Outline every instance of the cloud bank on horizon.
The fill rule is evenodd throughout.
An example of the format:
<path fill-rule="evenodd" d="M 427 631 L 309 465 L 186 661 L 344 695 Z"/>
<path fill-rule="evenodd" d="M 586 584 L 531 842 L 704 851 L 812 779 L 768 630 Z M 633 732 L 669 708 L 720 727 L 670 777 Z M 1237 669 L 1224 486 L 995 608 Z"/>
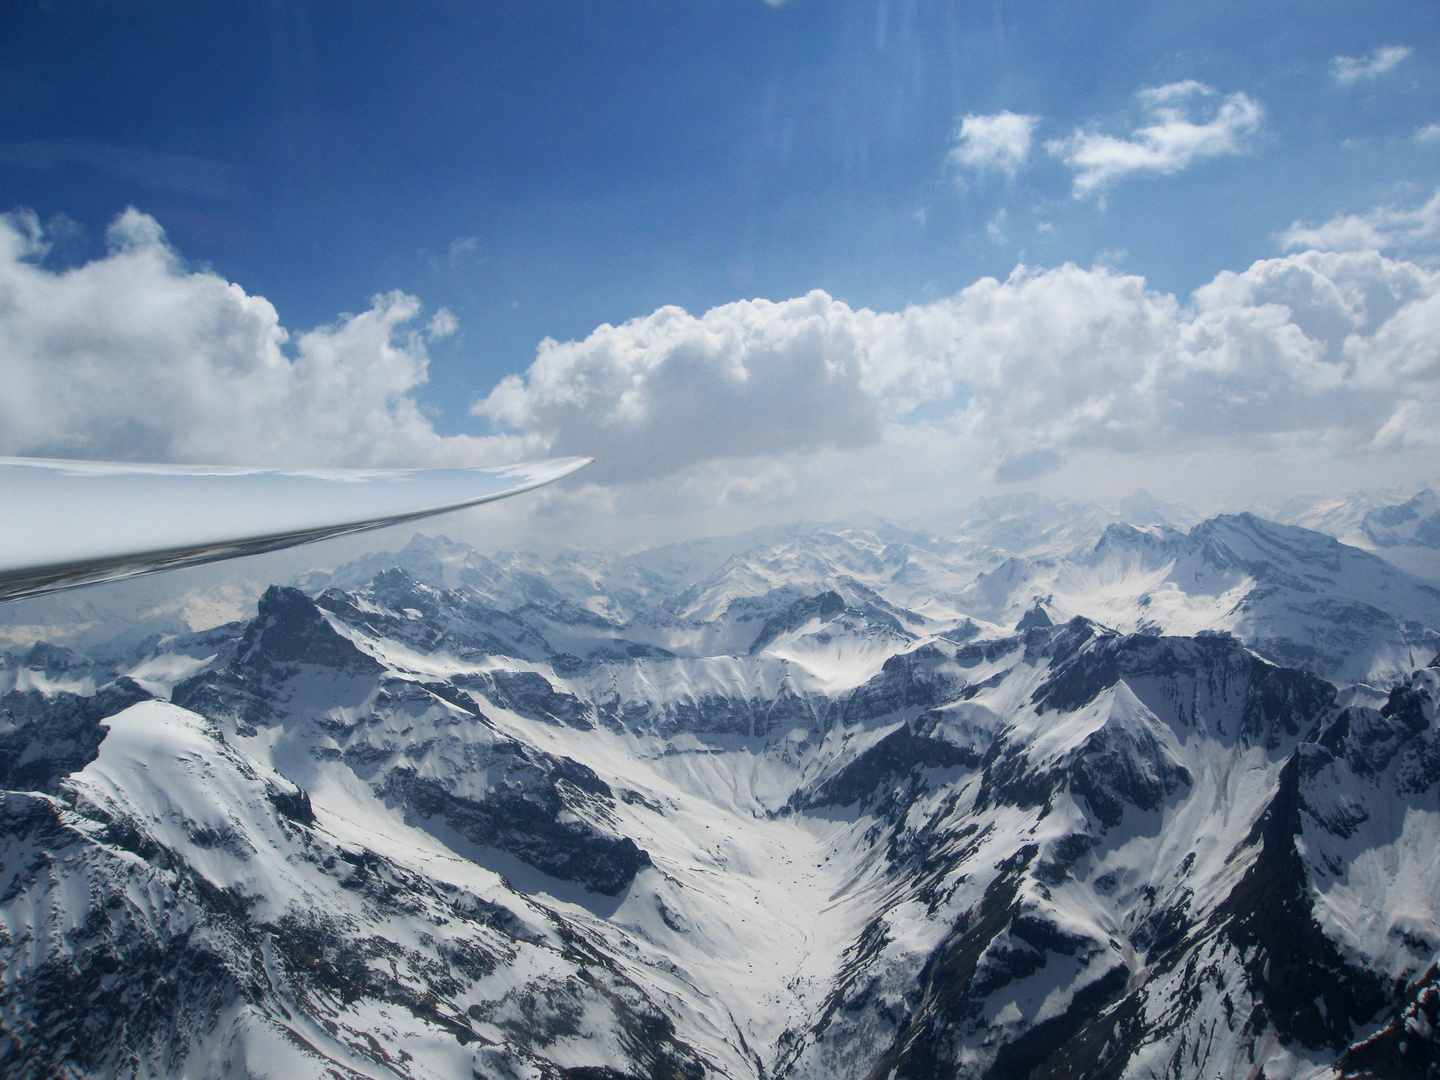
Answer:
<path fill-rule="evenodd" d="M 982 278 L 954 295 L 888 313 L 853 307 L 820 291 L 788 300 L 735 302 L 694 315 L 672 306 L 566 343 L 546 339 L 528 370 L 507 377 L 472 406 L 495 435 L 441 435 L 413 397 L 426 376 L 426 342 L 456 329 L 443 308 L 425 320 L 418 299 L 397 292 L 375 297 L 369 310 L 293 336 L 269 302 L 207 270 L 188 267 L 152 218 L 132 208 L 113 223 L 106 256 L 62 272 L 44 267 L 45 237 L 34 216 L 11 214 L 0 225 L 0 351 L 0 453 L 242 463 L 401 465 L 485 463 L 546 454 L 586 453 L 599 457 L 590 498 L 685 506 L 793 501 L 799 491 L 834 501 L 949 476 L 965 492 L 1043 477 L 1098 454 L 1142 474 L 1158 457 L 1244 452 L 1273 462 L 1367 460 L 1384 476 L 1432 468 L 1440 438 L 1432 419 L 1440 402 L 1440 273 L 1377 249 L 1433 234 L 1438 195 L 1416 209 L 1376 211 L 1286 233 L 1284 246 L 1308 248 L 1221 273 L 1183 300 L 1107 266 L 1017 267 L 1006 279 Z"/>
<path fill-rule="evenodd" d="M 1221 273 L 1184 302 L 1148 288 L 1143 278 L 1102 267 L 1017 268 L 1006 280 L 984 278 L 951 297 L 893 312 L 858 311 L 820 291 L 785 302 L 745 301 L 693 316 L 672 307 L 617 327 L 604 325 L 582 341 L 544 343 L 528 373 L 507 377 L 474 410 L 561 453 L 594 452 L 617 478 L 646 478 L 717 458 L 753 458 L 826 446 L 862 454 L 905 429 L 925 429 L 942 445 L 957 441 L 1001 483 L 1029 479 L 1058 468 L 1073 451 L 1103 450 L 1124 457 L 1241 446 L 1267 453 L 1298 444 L 1333 457 L 1434 449 L 1438 438 L 1428 418 L 1440 392 L 1440 274 L 1372 251 L 1311 250 Z"/>

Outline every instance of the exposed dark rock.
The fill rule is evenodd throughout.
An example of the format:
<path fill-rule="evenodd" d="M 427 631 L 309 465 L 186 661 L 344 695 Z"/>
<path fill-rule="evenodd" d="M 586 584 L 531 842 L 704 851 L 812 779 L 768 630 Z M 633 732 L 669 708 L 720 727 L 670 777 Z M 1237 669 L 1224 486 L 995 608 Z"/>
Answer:
<path fill-rule="evenodd" d="M 914 1008 L 891 1047 L 879 1059 L 867 1075 L 867 1080 L 882 1080 L 889 1077 L 907 1080 L 936 1080 L 957 1075 L 953 1035 L 977 1017 L 982 999 L 972 991 L 981 959 L 1019 914 L 1018 889 L 1025 869 L 1035 856 L 1037 849 L 1031 845 L 1018 852 L 1004 867 L 987 889 L 981 902 L 961 919 L 927 961 L 920 974 Z"/>
<path fill-rule="evenodd" d="M 291 791 L 276 787 L 267 792 L 268 799 L 282 815 L 298 824 L 309 825 L 314 824 L 315 816 L 308 793 L 298 787 Z"/>
<path fill-rule="evenodd" d="M 1009 1080 L 1022 1077 L 1094 1076 L 1096 1067 L 1104 1059 L 1094 1052 L 1094 1039 L 1074 1042 L 1091 1024 L 1104 1031 L 1109 1025 L 1096 1022 L 1106 1008 L 1121 997 L 1128 983 L 1129 971 L 1123 964 L 1117 964 L 1076 993 L 1063 1013 L 1034 1025 L 1014 1040 L 1002 1046 L 984 1076 L 989 1080 Z"/>
<path fill-rule="evenodd" d="M 1217 705 L 1224 701 L 1236 701 L 1241 716 L 1237 732 L 1216 732 L 1277 750 L 1287 741 L 1295 740 L 1333 704 L 1337 692 L 1332 684 L 1301 671 L 1281 668 L 1260 659 L 1234 639 L 1221 637 L 1167 638 L 1132 635 L 1097 637 L 1093 646 L 1057 653 L 1052 665 L 1053 675 L 1034 692 L 1033 699 L 1038 708 L 1071 711 L 1082 708 L 1122 679 L 1164 722 L 1192 720 L 1196 705 L 1194 694 L 1188 702 L 1182 694 L 1189 687 L 1201 688 Z"/>
<path fill-rule="evenodd" d="M 844 615 L 884 629 L 902 639 L 910 639 L 914 637 L 902 624 L 891 605 L 879 605 L 863 601 L 857 606 L 852 606 L 836 591 L 830 590 L 818 595 L 797 599 L 785 609 L 767 619 L 748 649 L 752 655 L 761 651 L 783 634 L 795 631 L 812 620 L 827 623 Z"/>
<path fill-rule="evenodd" d="M 345 673 L 359 676 L 380 674 L 383 666 L 334 629 L 314 601 L 298 589 L 272 585 L 259 600 L 257 617 L 249 623 L 240 641 L 234 666 L 242 670 L 265 672 L 277 666 L 305 664 L 332 668 Z"/>
<path fill-rule="evenodd" d="M 1069 771 L 1069 785 L 1072 793 L 1085 799 L 1091 810 L 1106 828 L 1116 828 L 1121 822 L 1125 804 L 1151 811 L 1156 810 L 1183 785 L 1191 784 L 1190 772 L 1172 758 L 1151 732 L 1107 724 L 1088 737 L 1075 755 Z"/>
<path fill-rule="evenodd" d="M 68 692 L 12 691 L 0 697 L 0 729 L 9 729 L 0 734 L 0 789 L 57 793 L 60 780 L 93 761 L 107 732 L 101 721 L 153 696 L 129 678 L 121 678 L 86 697 Z"/>
<path fill-rule="evenodd" d="M 474 844 L 502 850 L 549 875 L 581 885 L 593 892 L 614 896 L 629 886 L 638 871 L 651 864 L 647 853 L 627 837 L 608 835 L 582 820 L 559 820 L 566 804 L 557 784 L 566 781 L 608 799 L 611 790 L 583 766 L 570 762 L 532 786 L 496 785 L 481 801 L 454 795 L 436 780 L 417 775 L 405 766 L 391 770 L 381 791 L 421 818 L 437 818 Z"/>
<path fill-rule="evenodd" d="M 259 997 L 252 975 L 231 963 L 227 948 L 210 933 L 180 933 L 157 939 L 132 917 L 123 894 L 113 907 L 104 894 L 95 897 L 80 927 L 72 933 L 68 955 L 50 955 L 29 970 L 23 983 L 0 982 L 0 1071 L 9 1076 L 115 1075 L 129 1062 L 149 1061 L 167 1072 L 175 1070 L 188 1046 L 188 1034 L 204 1032 L 222 1008 L 237 997 Z M 61 821 L 62 808 L 54 801 L 12 793 L 0 796 L 0 836 L 7 838 L 5 870 L 15 867 L 9 859 L 25 850 L 36 861 L 26 868 L 30 882 L 70 869 L 91 841 Z M 173 884 L 177 897 L 205 903 L 189 878 L 182 874 Z M 214 928 L 229 933 L 235 928 L 225 912 L 216 911 Z M 13 879 L 3 891 L 7 899 L 29 883 Z"/>
<path fill-rule="evenodd" d="M 864 723 L 906 709 L 930 709 L 955 699 L 964 687 L 964 679 L 955 673 L 951 654 L 932 643 L 888 658 L 877 675 L 845 696 L 831 712 L 836 723 Z"/>
<path fill-rule="evenodd" d="M 177 684 L 171 695 L 172 702 L 216 721 L 232 720 L 244 734 L 253 734 L 255 726 L 269 723 L 279 714 L 289 684 L 305 669 L 324 668 L 332 679 L 346 679 L 360 684 L 383 675 L 385 667 L 333 628 L 314 601 L 297 589 L 272 585 L 260 598 L 257 617 L 250 622 L 221 665 Z"/>
<path fill-rule="evenodd" d="M 496 706 L 542 722 L 589 729 L 594 726 L 591 709 L 572 694 L 559 690 L 538 672 L 496 670 L 476 675 L 456 678 L 455 685 L 474 690 L 486 697 Z"/>
<path fill-rule="evenodd" d="M 1249 840 L 1260 845 L 1259 853 L 1239 883 L 1211 918 L 1212 925 L 1220 927 L 1246 959 L 1244 969 L 1257 1003 L 1249 1024 L 1257 1031 L 1272 1022 L 1282 1039 L 1314 1049 L 1344 1050 L 1358 1028 L 1370 1022 L 1388 1001 L 1387 989 L 1378 975 L 1347 963 L 1316 921 L 1303 863 L 1294 843 L 1301 829 L 1300 758 L 1292 757 L 1281 770 L 1279 788 Z"/>
<path fill-rule="evenodd" d="M 1059 839 L 1049 851 L 1049 857 L 1036 863 L 1036 878 L 1051 886 L 1059 885 L 1067 878 L 1072 867 L 1089 852 L 1097 843 L 1097 839 L 1083 833 L 1073 833 Z"/>
<path fill-rule="evenodd" d="M 1392 1017 L 1377 1033 L 1346 1050 L 1336 1063 L 1336 1074 L 1345 1080 L 1432 1080 L 1440 1068 L 1440 969 L 1433 964 L 1422 975 L 1411 981 L 1395 1006 Z"/>
<path fill-rule="evenodd" d="M 705 694 L 697 698 L 668 701 L 655 708 L 646 702 L 625 701 L 615 698 L 599 703 L 597 711 L 601 721 L 615 728 L 651 731 L 664 735 L 671 735 L 680 732 L 744 735 L 763 732 L 772 722 L 771 711 L 766 703 L 747 696 L 739 697 Z"/>
<path fill-rule="evenodd" d="M 1054 624 L 1042 603 L 1037 601 L 1035 605 L 1025 613 L 1017 623 L 1015 629 L 1016 633 L 1023 633 L 1028 630 L 1052 627 Z"/>
<path fill-rule="evenodd" d="M 880 787 L 908 777 L 918 769 L 975 768 L 980 758 L 967 748 L 955 746 L 941 740 L 915 734 L 908 724 L 902 724 L 835 774 L 810 790 L 798 792 L 788 801 L 790 808 L 796 810 L 848 805 L 872 798 Z"/>
<path fill-rule="evenodd" d="M 553 652 L 542 633 L 524 621 L 483 602 L 467 591 L 438 588 L 419 583 L 403 570 L 391 569 L 378 574 L 358 596 L 369 602 L 362 606 L 354 595 L 335 589 L 327 589 L 316 598 L 316 605 L 336 616 L 340 621 L 368 635 L 398 641 L 423 652 L 441 648 L 456 656 L 475 658 L 494 655 L 538 659 Z"/>

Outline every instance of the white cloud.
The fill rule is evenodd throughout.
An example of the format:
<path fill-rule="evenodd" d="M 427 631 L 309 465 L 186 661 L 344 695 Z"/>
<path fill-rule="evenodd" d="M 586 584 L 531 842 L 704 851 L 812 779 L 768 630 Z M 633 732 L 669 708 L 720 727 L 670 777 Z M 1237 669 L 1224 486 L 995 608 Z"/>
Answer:
<path fill-rule="evenodd" d="M 454 270 L 469 258 L 473 258 L 479 250 L 479 239 L 475 236 L 467 236 L 452 240 L 448 249 L 448 264 L 450 269 Z"/>
<path fill-rule="evenodd" d="M 1440 122 L 1424 125 L 1415 132 L 1414 139 L 1418 144 L 1431 144 L 1440 143 Z"/>
<path fill-rule="evenodd" d="M 1395 68 L 1414 51 L 1408 46 L 1383 46 L 1376 49 L 1366 57 L 1335 56 L 1331 61 L 1332 75 L 1341 85 L 1350 85 L 1363 80 L 1373 80 Z"/>
<path fill-rule="evenodd" d="M 473 411 L 494 421 L 542 437 L 553 451 L 599 456 L 601 475 L 635 477 L 667 473 L 708 458 L 869 443 L 880 434 L 876 402 L 861 384 L 868 341 L 863 323 L 874 315 L 858 312 L 818 291 L 780 304 L 762 300 L 733 303 L 696 317 L 672 306 L 616 327 L 604 324 L 583 341 L 562 343 L 546 339 L 527 375 L 506 377 Z"/>
<path fill-rule="evenodd" d="M 583 342 L 546 343 L 528 374 L 506 379 L 476 410 L 521 429 L 556 451 L 592 452 L 613 464 L 609 480 L 656 482 L 672 473 L 671 494 L 705 488 L 717 503 L 759 500 L 799 490 L 853 495 L 870 483 L 890 492 L 941 462 L 1003 481 L 1028 480 L 1060 467 L 1075 454 L 1106 453 L 1139 463 L 1161 454 L 1277 453 L 1300 446 L 1314 460 L 1426 445 L 1433 407 L 1440 402 L 1440 275 L 1369 252 L 1308 251 L 1219 275 L 1185 302 L 1149 289 L 1142 278 L 1105 268 L 1018 269 L 1006 281 L 984 278 L 952 297 L 888 314 L 853 308 L 822 293 L 779 304 L 759 301 L 717 307 L 698 319 L 672 307 L 620 327 L 603 326 Z"/>
<path fill-rule="evenodd" d="M 1338 215 L 1319 225 L 1296 221 L 1278 239 L 1285 250 L 1308 248 L 1346 251 L 1408 249 L 1432 244 L 1440 239 L 1440 188 L 1426 203 L 1414 208 L 1391 206 L 1376 208 L 1364 214 Z"/>
<path fill-rule="evenodd" d="M 426 325 L 426 335 L 430 340 L 434 340 L 452 335 L 458 331 L 459 323 L 455 316 L 445 307 L 438 309 Z"/>
<path fill-rule="evenodd" d="M 501 381 L 474 409 L 512 432 L 486 438 L 440 437 L 412 396 L 425 377 L 427 336 L 453 328 L 453 319 L 421 316 L 418 300 L 395 292 L 376 298 L 370 310 L 292 338 L 269 302 L 214 274 L 184 267 L 153 220 L 131 210 L 112 226 L 110 255 L 61 274 L 43 267 L 44 234 L 33 216 L 10 216 L 0 228 L 0 452 L 298 464 L 441 464 L 565 452 L 596 454 L 601 463 L 574 482 L 487 514 L 486 522 L 543 522 L 549 531 L 615 529 L 725 531 L 761 520 L 869 509 L 902 514 L 965 498 L 999 482 L 1053 483 L 1083 497 L 1119 476 L 1185 494 L 1169 479 L 1182 473 L 1211 484 L 1291 485 L 1299 468 L 1324 479 L 1364 468 L 1371 482 L 1389 482 L 1402 467 L 1421 477 L 1440 463 L 1433 418 L 1440 405 L 1440 273 L 1373 251 L 1302 251 L 1222 274 L 1183 299 L 1152 289 L 1142 277 L 1105 267 L 1018 268 L 1006 279 L 983 278 L 950 297 L 891 312 L 854 308 L 819 291 L 793 300 L 736 302 L 693 316 L 673 306 L 570 342 L 545 341 L 528 371 Z"/>
<path fill-rule="evenodd" d="M 1003 245 L 1006 240 L 1006 224 L 1007 216 L 1005 208 L 1001 208 L 993 219 L 986 224 L 986 232 L 990 239 L 997 244 Z"/>
<path fill-rule="evenodd" d="M 1031 147 L 1034 130 L 1039 118 L 1035 116 L 1003 111 L 995 114 L 985 115 L 968 114 L 963 117 L 955 137 L 955 144 L 947 156 L 947 161 L 954 166 L 982 170 L 1000 171 L 1013 176 L 1026 161 Z"/>
<path fill-rule="evenodd" d="M 1225 96 L 1204 120 L 1197 118 L 1198 105 L 1216 97 L 1216 91 L 1194 79 L 1141 90 L 1137 95 L 1149 122 L 1125 138 L 1077 128 L 1068 138 L 1047 142 L 1046 150 L 1076 172 L 1072 188 L 1077 198 L 1096 193 L 1115 179 L 1139 171 L 1171 176 L 1201 159 L 1242 153 L 1248 139 L 1259 127 L 1264 111 L 1255 101 L 1241 91 Z"/>
<path fill-rule="evenodd" d="M 313 465 L 413 465 L 473 463 L 505 449 L 493 440 L 439 436 L 421 413 L 411 393 L 426 380 L 427 360 L 417 299 L 397 292 L 376 296 L 369 310 L 291 338 L 271 303 L 209 271 L 188 269 L 169 246 L 156 220 L 131 208 L 109 227 L 109 255 L 61 274 L 42 266 L 47 240 L 33 214 L 0 217 L 0 444 L 0 453 L 227 463 Z M 454 330 L 454 318 L 441 309 L 428 325 L 432 337 Z"/>

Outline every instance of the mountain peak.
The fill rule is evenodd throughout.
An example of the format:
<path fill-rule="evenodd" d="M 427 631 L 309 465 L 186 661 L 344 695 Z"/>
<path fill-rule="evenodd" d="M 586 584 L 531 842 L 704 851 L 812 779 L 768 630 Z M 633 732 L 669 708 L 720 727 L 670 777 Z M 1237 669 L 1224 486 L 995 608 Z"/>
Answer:
<path fill-rule="evenodd" d="M 1042 601 L 1037 600 L 1035 604 L 1022 616 L 1015 627 L 1016 633 L 1023 633 L 1028 630 L 1033 629 L 1048 628 L 1054 626 L 1054 622 L 1048 614 Z"/>
<path fill-rule="evenodd" d="M 237 651 L 242 664 L 261 669 L 277 665 L 307 664 L 334 668 L 356 673 L 377 672 L 382 668 L 378 662 L 363 652 L 333 627 L 322 611 L 306 593 L 296 588 L 271 585 L 260 598 L 256 618 L 247 625 Z"/>

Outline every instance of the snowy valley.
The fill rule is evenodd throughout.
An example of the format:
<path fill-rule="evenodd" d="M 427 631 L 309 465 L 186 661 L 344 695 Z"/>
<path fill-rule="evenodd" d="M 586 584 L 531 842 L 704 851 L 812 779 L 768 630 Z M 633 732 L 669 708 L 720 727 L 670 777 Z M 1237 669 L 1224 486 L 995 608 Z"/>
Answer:
<path fill-rule="evenodd" d="M 943 534 L 874 523 L 768 531 L 633 553 L 484 554 L 434 537 L 265 590 L 252 615 L 200 629 L 155 616 L 142 634 L 114 617 L 4 651 L 0 673 L 0 1069 L 12 1076 L 707 1078 L 1425 1077 L 1440 1059 L 1440 582 L 1419 575 L 1440 545 L 1440 504 L 1428 492 L 1402 503 L 1287 507 L 1287 525 L 1246 513 L 1196 521 L 1021 502 L 984 506 Z M 58 598 L 53 625 L 80 625 Z"/>

